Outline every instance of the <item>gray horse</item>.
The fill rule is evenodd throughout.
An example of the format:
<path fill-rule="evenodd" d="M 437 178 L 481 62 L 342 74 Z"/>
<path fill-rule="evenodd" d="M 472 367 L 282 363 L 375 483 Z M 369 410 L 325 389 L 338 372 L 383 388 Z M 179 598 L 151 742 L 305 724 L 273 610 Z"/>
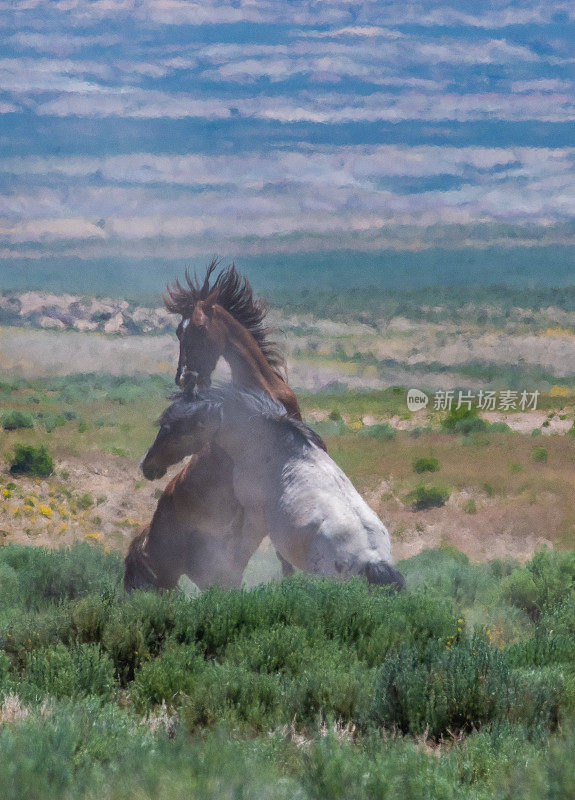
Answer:
<path fill-rule="evenodd" d="M 287 416 L 285 408 L 262 392 L 249 392 L 230 387 L 200 391 L 194 398 L 179 397 L 161 416 L 159 433 L 141 465 L 145 474 L 155 473 L 191 454 L 196 453 L 209 442 L 214 442 L 229 456 L 233 467 L 234 494 L 243 509 L 243 524 L 238 540 L 243 553 L 254 552 L 266 534 L 283 558 L 306 573 L 347 577 L 363 574 L 370 583 L 404 588 L 405 580 L 393 563 L 388 531 L 341 470 L 322 448 L 319 438 L 303 423 Z"/>

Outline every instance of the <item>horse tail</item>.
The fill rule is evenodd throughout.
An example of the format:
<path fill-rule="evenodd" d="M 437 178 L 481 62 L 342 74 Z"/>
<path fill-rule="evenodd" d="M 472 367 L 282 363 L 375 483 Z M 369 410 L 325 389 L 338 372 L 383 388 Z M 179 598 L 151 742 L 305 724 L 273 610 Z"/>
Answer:
<path fill-rule="evenodd" d="M 138 590 L 143 590 L 158 587 L 158 579 L 156 574 L 150 565 L 148 557 L 145 549 L 151 525 L 147 525 L 134 537 L 130 544 L 124 563 L 125 568 L 124 573 L 124 587 L 127 592 Z"/>
<path fill-rule="evenodd" d="M 365 577 L 369 584 L 381 586 L 389 586 L 399 591 L 406 589 L 406 582 L 404 577 L 401 572 L 392 565 L 384 561 L 376 563 L 369 563 L 365 565 L 360 569 L 359 574 Z"/>

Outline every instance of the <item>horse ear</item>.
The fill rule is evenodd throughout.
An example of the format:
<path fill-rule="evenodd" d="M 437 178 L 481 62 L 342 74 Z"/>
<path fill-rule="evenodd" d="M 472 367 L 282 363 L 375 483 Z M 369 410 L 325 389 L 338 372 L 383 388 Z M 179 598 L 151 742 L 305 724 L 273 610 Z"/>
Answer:
<path fill-rule="evenodd" d="M 218 288 L 214 288 L 207 297 L 202 303 L 202 307 L 205 313 L 209 315 L 213 311 L 213 307 L 217 300 L 218 294 Z"/>

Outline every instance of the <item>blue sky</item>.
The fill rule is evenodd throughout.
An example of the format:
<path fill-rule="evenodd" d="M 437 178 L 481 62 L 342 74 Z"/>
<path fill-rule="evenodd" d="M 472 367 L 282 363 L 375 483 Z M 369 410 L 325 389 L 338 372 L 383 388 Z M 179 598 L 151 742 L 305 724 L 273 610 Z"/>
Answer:
<path fill-rule="evenodd" d="M 575 12 L 572 2 L 380 2 L 259 0 L 227 2 L 167 0 L 9 0 L 0 4 L 0 260 L 178 260 L 218 254 L 235 257 L 329 251 L 425 250 L 440 245 L 446 248 L 573 244 L 575 200 L 574 72 Z"/>

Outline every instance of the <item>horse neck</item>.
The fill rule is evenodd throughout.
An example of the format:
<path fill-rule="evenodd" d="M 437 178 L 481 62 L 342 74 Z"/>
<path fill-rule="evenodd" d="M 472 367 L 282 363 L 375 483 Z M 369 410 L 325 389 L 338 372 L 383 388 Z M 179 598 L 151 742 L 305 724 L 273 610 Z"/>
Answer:
<path fill-rule="evenodd" d="M 245 328 L 228 312 L 220 306 L 216 306 L 215 310 L 219 321 L 226 327 L 226 344 L 222 355 L 230 366 L 233 384 L 263 391 L 284 404 L 289 414 L 297 418 L 301 418 L 300 410 L 296 398 L 292 391 L 271 366 L 252 334 Z"/>
<path fill-rule="evenodd" d="M 233 413 L 226 415 L 214 441 L 230 456 L 235 469 L 245 470 L 251 474 L 262 473 L 261 478 L 269 477 L 273 471 L 271 467 L 270 453 L 274 459 L 282 457 L 281 447 L 275 426 L 263 417 L 246 413 L 242 410 L 239 414 Z"/>

